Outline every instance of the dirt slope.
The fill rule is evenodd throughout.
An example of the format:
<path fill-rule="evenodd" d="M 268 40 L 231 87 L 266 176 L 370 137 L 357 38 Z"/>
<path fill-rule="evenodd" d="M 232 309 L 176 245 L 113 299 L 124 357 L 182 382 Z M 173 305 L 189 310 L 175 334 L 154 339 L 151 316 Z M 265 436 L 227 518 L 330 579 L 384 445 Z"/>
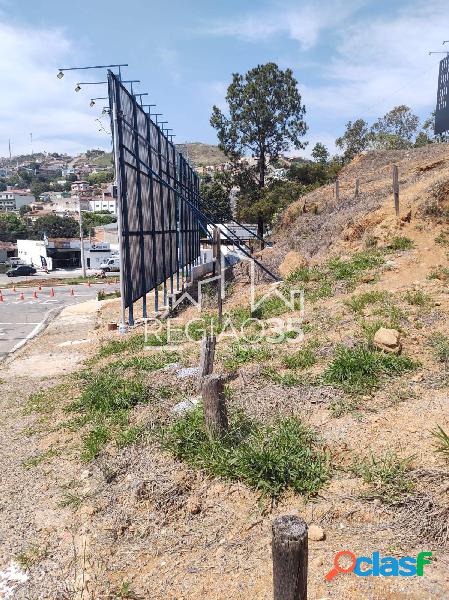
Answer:
<path fill-rule="evenodd" d="M 306 207 L 316 202 L 318 214 L 287 212 L 271 254 L 273 266 L 280 266 L 292 249 L 310 260 L 312 268 L 299 270 L 285 286 L 305 291 L 305 313 L 287 308 L 278 300 L 269 300 L 256 314 L 268 329 L 270 318 L 300 319 L 305 340 L 287 337 L 277 344 L 261 341 L 249 349 L 246 341 L 221 336 L 217 350 L 215 371 L 229 375 L 227 397 L 230 410 L 239 409 L 258 423 L 275 426 L 279 419 L 294 416 L 319 435 L 333 465 L 329 480 L 310 500 L 289 490 L 274 504 L 239 481 L 226 481 L 185 465 L 160 447 L 154 432 L 179 421 L 173 407 L 198 395 L 196 378 L 188 369 L 198 366 L 199 344 L 183 338 L 174 346 L 147 346 L 106 330 L 106 323 L 118 315 L 117 300 L 105 302 L 97 314 L 68 316 L 31 343 L 2 374 L 2 473 L 2 506 L 0 588 L 12 560 L 26 581 L 8 581 L 17 598 L 112 600 L 127 598 L 159 600 L 271 600 L 271 522 L 277 514 L 294 513 L 324 529 L 325 539 L 309 541 L 309 598 L 316 600 L 445 600 L 449 591 L 449 460 L 435 449 L 437 425 L 449 433 L 449 229 L 446 182 L 449 178 L 449 151 L 444 144 L 403 153 L 375 153 L 354 161 L 342 172 L 340 205 L 336 206 L 327 187 L 306 197 Z M 324 578 L 337 552 L 348 548 L 357 555 L 415 556 L 421 551 L 431 551 L 434 556 L 423 577 L 357 577 L 350 573 L 327 583 Z M 141 385 L 142 400 L 134 404 L 126 415 L 118 409 L 106 433 L 87 420 L 85 412 L 76 412 L 76 404 L 89 382 L 95 386 L 103 373 Z M 373 347 L 373 335 L 382 325 L 399 331 L 401 350 L 393 369 L 372 377 L 365 359 L 386 361 L 384 352 Z M 249 315 L 247 283 L 233 281 L 225 302 L 225 315 L 234 318 Z M 389 180 L 392 161 L 400 164 L 401 212 L 399 220 L 394 216 Z M 192 308 L 179 314 L 176 328 L 201 317 L 207 325 L 216 311 L 213 292 L 202 315 Z M 82 461 L 91 433 L 102 434 L 101 445 Z M 360 178 L 361 197 L 356 202 L 350 195 L 355 176 Z M 90 402 L 104 399 L 109 389 L 94 387 Z M 280 288 L 263 283 L 256 288 L 257 296 Z M 348 364 L 337 361 L 342 347 L 352 357 Z M 360 367 L 367 368 L 361 380 L 347 380 Z M 27 401 L 30 394 L 42 389 L 41 401 Z M 298 363 L 298 353 L 308 348 L 307 362 Z M 65 343 L 83 338 L 91 342 L 72 346 Z M 144 370 L 145 360 L 158 367 Z"/>

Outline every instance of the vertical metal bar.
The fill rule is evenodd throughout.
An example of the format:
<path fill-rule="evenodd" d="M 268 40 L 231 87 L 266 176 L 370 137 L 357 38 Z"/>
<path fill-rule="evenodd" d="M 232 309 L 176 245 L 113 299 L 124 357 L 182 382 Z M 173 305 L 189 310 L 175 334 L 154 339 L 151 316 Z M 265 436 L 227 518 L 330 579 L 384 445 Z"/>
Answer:
<path fill-rule="evenodd" d="M 172 227 L 172 201 L 174 197 L 173 191 L 169 188 L 167 191 L 168 197 L 168 202 L 169 238 L 169 245 L 170 275 L 170 294 L 174 293 L 173 292 L 173 247 L 172 249 L 173 234 L 171 233 Z M 166 151 L 167 177 L 169 185 L 172 187 L 174 186 L 174 178 L 172 178 L 172 168 L 170 158 L 171 151 L 172 145 L 167 139 Z"/>
<path fill-rule="evenodd" d="M 126 302 L 128 299 L 129 312 L 129 323 L 133 324 L 132 302 L 129 303 L 130 298 L 129 295 L 131 291 L 129 279 L 125 281 L 125 277 L 129 275 L 129 258 L 127 232 L 127 208 L 126 185 L 126 175 L 124 170 L 121 123 L 119 118 L 120 106 L 120 94 L 118 86 L 112 72 L 108 72 L 108 77 L 110 100 L 112 100 L 112 112 L 114 148 L 114 160 L 116 169 L 117 199 L 118 208 L 117 212 L 119 243 L 120 279 L 121 303 L 121 319 L 122 325 L 126 325 Z"/>
<path fill-rule="evenodd" d="M 138 123 L 137 114 L 137 102 L 133 96 L 132 102 L 133 112 L 133 120 L 134 130 L 133 134 L 134 142 L 134 150 L 136 157 L 136 165 L 137 169 L 136 174 L 137 198 L 137 205 L 139 221 L 139 234 L 140 256 L 140 278 L 142 297 L 142 310 L 143 318 L 147 318 L 147 301 L 146 294 L 147 292 L 145 266 L 145 250 L 144 245 L 142 196 L 141 179 L 141 169 L 139 151 Z"/>
<path fill-rule="evenodd" d="M 154 303 L 155 312 L 157 313 L 159 309 L 158 294 L 158 271 L 156 247 L 156 235 L 155 210 L 154 189 L 153 166 L 153 150 L 151 136 L 151 131 L 154 126 L 149 116 L 147 116 L 147 135 L 149 155 L 149 163 L 150 171 L 149 175 L 150 179 L 150 201 L 151 223 L 152 231 L 151 235 L 152 239 L 152 250 L 153 272 Z M 162 187 L 159 182 L 160 192 Z"/>
<path fill-rule="evenodd" d="M 177 271 L 176 275 L 177 287 L 178 292 L 180 288 L 180 263 L 180 238 L 179 232 L 180 220 L 180 196 L 179 191 L 180 187 L 181 167 L 181 155 L 175 152 L 176 174 L 176 187 L 177 191 L 176 198 L 176 220 L 176 251 Z"/>
<path fill-rule="evenodd" d="M 169 189 L 161 185 L 160 210 L 161 218 L 160 227 L 161 225 L 162 249 L 163 285 L 163 290 L 164 308 L 167 304 L 167 286 L 166 282 L 167 278 L 166 265 L 165 240 L 165 205 L 164 200 L 165 192 L 166 190 L 167 198 L 169 197 Z M 158 144 L 159 166 L 159 176 L 161 181 L 166 181 L 163 177 L 162 162 L 162 149 L 161 136 L 162 136 L 160 128 L 158 128 Z"/>

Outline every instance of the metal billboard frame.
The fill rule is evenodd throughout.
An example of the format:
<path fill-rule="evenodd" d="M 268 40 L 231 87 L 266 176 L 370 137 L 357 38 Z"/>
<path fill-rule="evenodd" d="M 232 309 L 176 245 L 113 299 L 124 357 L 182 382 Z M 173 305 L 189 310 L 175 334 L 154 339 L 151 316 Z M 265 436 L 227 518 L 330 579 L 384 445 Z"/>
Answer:
<path fill-rule="evenodd" d="M 131 326 L 134 322 L 133 304 L 142 297 L 143 317 L 147 317 L 147 293 L 154 291 L 155 312 L 159 311 L 159 286 L 163 291 L 163 306 L 167 308 L 167 301 L 176 291 L 182 290 L 194 267 L 200 260 L 200 228 L 208 234 L 204 218 L 199 209 L 199 176 L 182 154 L 138 103 L 135 96 L 125 88 L 119 77 L 108 70 L 108 85 L 115 168 L 117 185 L 117 205 L 120 257 L 120 285 L 122 302 L 121 321 L 126 324 L 126 308 L 128 308 L 128 321 Z"/>

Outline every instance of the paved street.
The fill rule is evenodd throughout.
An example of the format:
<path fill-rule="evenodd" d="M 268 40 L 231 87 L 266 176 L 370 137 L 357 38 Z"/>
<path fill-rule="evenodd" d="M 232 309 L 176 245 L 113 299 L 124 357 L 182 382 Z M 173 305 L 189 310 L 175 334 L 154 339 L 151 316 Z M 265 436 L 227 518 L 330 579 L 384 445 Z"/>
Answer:
<path fill-rule="evenodd" d="M 43 327 L 46 321 L 54 317 L 60 309 L 66 306 L 95 298 L 98 291 L 102 289 L 106 292 L 111 292 L 119 289 L 117 284 L 96 284 L 89 287 L 85 285 L 69 286 L 58 286 L 54 288 L 54 297 L 50 296 L 51 288 L 43 287 L 40 292 L 35 288 L 17 288 L 16 293 L 11 289 L 2 289 L 3 300 L 0 304 L 0 359 L 19 347 Z M 32 297 L 35 290 L 38 298 Z M 19 298 L 22 292 L 25 299 Z M 71 290 L 75 293 L 72 297 Z"/>
<path fill-rule="evenodd" d="M 0 273 L 0 289 L 3 289 L 7 285 L 16 283 L 22 281 L 45 280 L 54 279 L 64 279 L 80 277 L 82 276 L 82 269 L 74 269 L 68 270 L 58 269 L 47 274 L 43 271 L 38 271 L 36 275 L 31 276 L 10 278 L 6 274 Z M 105 274 L 109 277 L 116 278 L 120 275 L 116 272 Z M 99 271 L 92 271 L 88 270 L 87 275 L 94 275 L 99 273 Z"/>

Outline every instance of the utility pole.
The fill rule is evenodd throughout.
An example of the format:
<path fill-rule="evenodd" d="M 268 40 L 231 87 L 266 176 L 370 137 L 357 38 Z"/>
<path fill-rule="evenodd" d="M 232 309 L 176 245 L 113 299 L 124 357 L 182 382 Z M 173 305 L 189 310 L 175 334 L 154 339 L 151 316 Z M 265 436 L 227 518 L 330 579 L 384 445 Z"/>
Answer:
<path fill-rule="evenodd" d="M 86 272 L 85 255 L 84 246 L 83 225 L 82 221 L 81 202 L 81 197 L 79 200 L 78 210 L 79 216 L 79 234 L 80 240 L 81 256 L 82 270 L 82 274 L 83 278 L 86 278 Z"/>

